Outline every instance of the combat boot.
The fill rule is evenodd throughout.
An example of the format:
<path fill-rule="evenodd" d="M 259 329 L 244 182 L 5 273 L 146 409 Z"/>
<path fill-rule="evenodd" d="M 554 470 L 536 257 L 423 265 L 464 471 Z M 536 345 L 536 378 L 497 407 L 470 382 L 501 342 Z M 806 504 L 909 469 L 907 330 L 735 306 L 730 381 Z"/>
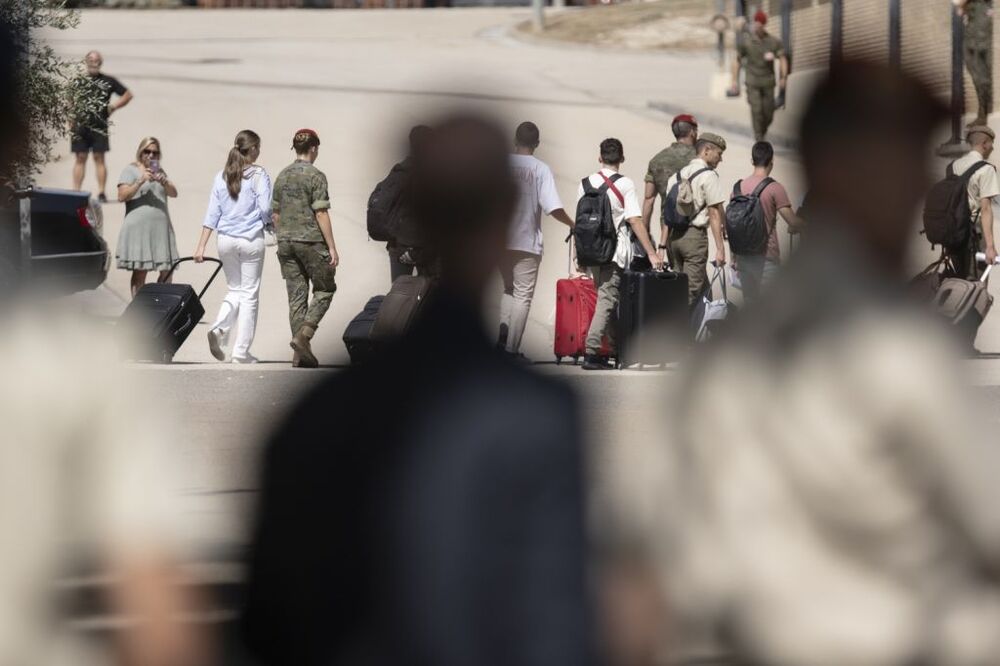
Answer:
<path fill-rule="evenodd" d="M 308 368 L 316 368 L 319 364 L 311 349 L 311 339 L 314 335 L 316 329 L 310 325 L 304 324 L 291 340 L 290 345 L 294 352 L 298 354 L 299 358 L 299 367 Z"/>

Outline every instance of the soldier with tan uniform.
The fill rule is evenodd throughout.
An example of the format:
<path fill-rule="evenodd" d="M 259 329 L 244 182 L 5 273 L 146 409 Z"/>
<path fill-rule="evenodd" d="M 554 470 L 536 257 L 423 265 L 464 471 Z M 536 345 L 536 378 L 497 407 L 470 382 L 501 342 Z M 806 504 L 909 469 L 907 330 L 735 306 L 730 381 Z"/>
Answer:
<path fill-rule="evenodd" d="M 768 18 L 766 12 L 758 11 L 754 16 L 752 29 L 748 31 L 738 48 L 738 55 L 733 64 L 733 77 L 730 96 L 738 95 L 739 74 L 741 65 L 745 72 L 745 82 L 748 100 L 751 110 L 753 128 L 756 141 L 763 141 L 772 122 L 776 107 L 775 84 L 775 63 L 780 64 L 780 75 L 777 82 L 782 98 L 786 87 L 789 65 L 781 41 L 767 32 L 766 27 Z"/>
<path fill-rule="evenodd" d="M 994 217 L 992 204 L 995 197 L 1000 196 L 1000 179 L 994 166 L 990 163 L 983 164 L 992 154 L 994 148 L 995 132 L 986 125 L 969 127 L 965 138 L 971 149 L 969 153 L 955 160 L 951 166 L 955 174 L 964 174 L 970 169 L 975 168 L 968 181 L 968 201 L 973 225 L 968 247 L 949 252 L 951 260 L 959 276 L 972 280 L 980 279 L 981 271 L 975 260 L 975 254 L 981 252 L 985 253 L 988 264 L 995 262 L 997 257 L 994 233 Z"/>
<path fill-rule="evenodd" d="M 964 42 L 965 63 L 976 90 L 978 105 L 977 117 L 970 125 L 985 125 L 993 108 L 992 59 L 993 23 L 993 0 L 955 0 L 958 12 L 965 17 Z"/>
<path fill-rule="evenodd" d="M 697 156 L 670 181 L 670 189 L 678 179 L 689 181 L 693 195 L 693 207 L 697 212 L 686 229 L 679 231 L 663 226 L 660 245 L 666 248 L 661 257 L 668 256 L 672 269 L 688 275 L 689 303 L 694 303 L 701 296 L 708 284 L 707 266 L 709 254 L 708 232 L 712 233 L 716 249 L 715 264 L 721 267 L 726 263 L 725 241 L 723 236 L 724 204 L 728 199 L 728 189 L 722 185 L 717 170 L 727 146 L 725 139 L 717 134 L 703 133 L 695 144 Z"/>
<path fill-rule="evenodd" d="M 281 171 L 275 182 L 272 209 L 278 240 L 277 254 L 282 275 L 286 282 L 289 305 L 289 317 L 292 334 L 293 367 L 318 367 L 318 361 L 312 351 L 310 342 L 329 307 L 336 289 L 335 275 L 339 259 L 334 240 L 329 213 L 330 204 L 327 180 L 324 174 L 313 165 L 318 155 L 320 141 L 316 132 L 309 128 L 297 131 L 293 140 L 296 161 Z M 309 300 L 310 282 L 313 290 L 313 299 Z"/>

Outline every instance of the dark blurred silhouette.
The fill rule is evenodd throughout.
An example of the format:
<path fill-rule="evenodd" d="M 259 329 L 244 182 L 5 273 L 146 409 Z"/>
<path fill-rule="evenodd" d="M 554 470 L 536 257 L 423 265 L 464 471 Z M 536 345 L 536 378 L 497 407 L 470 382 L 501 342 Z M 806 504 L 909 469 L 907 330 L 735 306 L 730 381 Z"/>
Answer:
<path fill-rule="evenodd" d="M 993 664 L 1000 653 L 1000 537 L 994 509 L 1000 457 L 995 438 L 983 432 L 945 333 L 907 301 L 904 259 L 918 205 L 927 186 L 931 134 L 947 113 L 920 82 L 879 65 L 850 62 L 835 69 L 817 88 L 802 121 L 801 147 L 810 189 L 810 233 L 787 272 L 761 300 L 744 311 L 744 319 L 716 339 L 687 370 L 684 391 L 671 404 L 670 484 L 661 502 L 668 530 L 661 561 L 678 625 L 710 625 L 736 654 L 754 664 L 822 665 Z"/>
<path fill-rule="evenodd" d="M 502 254 L 517 190 L 509 169 L 506 138 L 493 123 L 471 116 L 453 116 L 438 124 L 413 158 L 412 207 L 423 234 L 440 259 L 441 279 L 406 338 L 372 365 L 338 374 L 313 392 L 293 412 L 266 448 L 242 629 L 249 652 L 263 664 L 544 665 L 593 663 L 590 606 L 585 578 L 583 451 L 577 402 L 566 388 L 518 366 L 492 347 L 480 317 L 481 298 Z"/>

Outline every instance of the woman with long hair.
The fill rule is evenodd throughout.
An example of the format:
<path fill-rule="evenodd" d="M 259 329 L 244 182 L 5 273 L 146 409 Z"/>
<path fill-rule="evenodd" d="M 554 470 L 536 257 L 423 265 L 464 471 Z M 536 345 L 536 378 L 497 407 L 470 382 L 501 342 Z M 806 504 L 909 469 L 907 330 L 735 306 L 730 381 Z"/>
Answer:
<path fill-rule="evenodd" d="M 167 200 L 178 196 L 178 191 L 163 169 L 161 162 L 162 154 L 159 140 L 154 137 L 145 137 L 140 143 L 136 153 L 136 160 L 123 170 L 118 182 L 118 201 L 125 203 L 126 212 L 122 229 L 119 236 L 116 254 L 117 268 L 132 271 L 131 282 L 131 292 L 133 297 L 146 281 L 147 273 L 153 270 L 159 271 L 159 282 L 168 282 L 170 269 L 179 256 L 174 231 L 169 216 Z"/>
<path fill-rule="evenodd" d="M 217 246 L 228 288 L 228 292 L 208 333 L 209 348 L 213 356 L 220 361 L 226 360 L 224 350 L 234 325 L 237 331 L 231 353 L 232 363 L 256 363 L 257 359 L 249 351 L 254 338 L 258 309 L 260 285 L 265 253 L 265 228 L 271 224 L 271 182 L 266 171 L 255 163 L 260 154 L 260 137 L 252 130 L 243 130 L 237 134 L 223 170 L 216 175 L 199 242 L 194 254 L 195 261 L 202 262 L 212 231 L 217 231 Z"/>

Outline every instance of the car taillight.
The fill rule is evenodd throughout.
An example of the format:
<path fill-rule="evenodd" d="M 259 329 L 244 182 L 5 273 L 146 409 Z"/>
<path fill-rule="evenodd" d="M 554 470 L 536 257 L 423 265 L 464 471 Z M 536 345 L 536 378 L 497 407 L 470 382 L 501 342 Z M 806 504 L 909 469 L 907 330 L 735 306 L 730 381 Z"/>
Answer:
<path fill-rule="evenodd" d="M 79 220 L 81 226 L 85 228 L 96 229 L 98 228 L 98 217 L 97 213 L 91 205 L 77 208 L 78 221 Z"/>
<path fill-rule="evenodd" d="M 88 216 L 88 207 L 84 206 L 77 209 L 78 220 L 79 220 L 81 226 L 85 228 L 94 228 Z"/>

